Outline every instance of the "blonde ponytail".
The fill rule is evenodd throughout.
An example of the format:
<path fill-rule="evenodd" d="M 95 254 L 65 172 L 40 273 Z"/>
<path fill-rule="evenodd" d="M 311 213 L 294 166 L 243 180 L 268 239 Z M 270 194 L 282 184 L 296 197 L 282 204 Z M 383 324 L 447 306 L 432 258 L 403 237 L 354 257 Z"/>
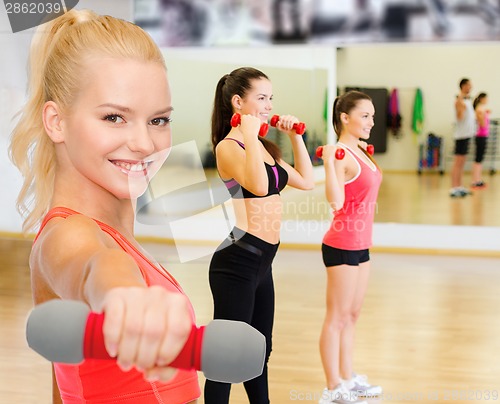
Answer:
<path fill-rule="evenodd" d="M 72 10 L 59 17 L 38 27 L 33 37 L 29 59 L 29 73 L 27 101 L 24 107 L 19 113 L 19 120 L 13 131 L 9 151 L 10 157 L 25 179 L 17 200 L 17 208 L 24 220 L 23 231 L 27 232 L 36 229 L 51 204 L 57 160 L 54 145 L 43 128 L 42 111 L 46 101 L 55 101 L 63 111 L 69 111 L 80 90 L 81 80 L 89 55 L 131 58 L 138 60 L 158 62 L 165 67 L 165 63 L 161 52 L 148 34 L 132 23 L 108 16 L 101 16 L 89 10 Z"/>

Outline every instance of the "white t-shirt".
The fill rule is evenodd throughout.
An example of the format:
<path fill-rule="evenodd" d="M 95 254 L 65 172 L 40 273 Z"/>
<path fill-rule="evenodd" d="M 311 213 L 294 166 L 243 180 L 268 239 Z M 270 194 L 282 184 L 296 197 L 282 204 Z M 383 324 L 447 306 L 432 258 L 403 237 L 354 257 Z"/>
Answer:
<path fill-rule="evenodd" d="M 475 114 L 471 98 L 467 98 L 462 100 L 466 107 L 463 116 L 461 120 L 457 120 L 455 124 L 454 133 L 454 139 L 462 139 L 471 138 L 474 136 L 476 129 L 476 125 Z"/>

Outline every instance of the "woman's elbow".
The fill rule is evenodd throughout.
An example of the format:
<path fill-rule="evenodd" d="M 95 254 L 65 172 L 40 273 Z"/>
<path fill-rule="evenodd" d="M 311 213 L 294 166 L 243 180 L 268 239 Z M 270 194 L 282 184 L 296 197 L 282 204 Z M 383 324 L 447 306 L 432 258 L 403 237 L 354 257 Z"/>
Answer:
<path fill-rule="evenodd" d="M 291 184 L 289 183 L 288 185 L 292 186 L 295 188 L 302 190 L 308 191 L 314 189 L 315 183 L 314 179 L 308 180 L 307 180 L 304 179 L 299 182 L 294 183 L 296 184 Z"/>
<path fill-rule="evenodd" d="M 258 190 L 260 191 L 252 192 L 255 196 L 259 197 L 263 197 L 267 196 L 268 192 L 266 191 L 268 190 L 262 191 Z"/>
<path fill-rule="evenodd" d="M 343 202 L 339 201 L 329 201 L 329 204 L 331 208 L 334 212 L 341 210 L 343 207 Z"/>
<path fill-rule="evenodd" d="M 313 183 L 311 184 L 304 184 L 298 188 L 301 190 L 308 191 L 309 191 L 314 189 L 314 185 L 316 184 Z"/>
<path fill-rule="evenodd" d="M 249 188 L 245 188 L 249 191 L 254 195 L 259 197 L 263 197 L 267 195 L 268 193 L 268 186 L 260 185 Z"/>
<path fill-rule="evenodd" d="M 307 180 L 305 184 L 303 189 L 306 190 L 310 190 L 314 189 L 315 185 L 315 183 L 314 179 L 310 179 L 312 180 Z"/>

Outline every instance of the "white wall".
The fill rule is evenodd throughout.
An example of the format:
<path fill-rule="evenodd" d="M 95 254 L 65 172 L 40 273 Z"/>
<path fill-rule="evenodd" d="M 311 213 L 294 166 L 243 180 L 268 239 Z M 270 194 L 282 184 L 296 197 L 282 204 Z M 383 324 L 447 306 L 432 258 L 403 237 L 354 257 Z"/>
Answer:
<path fill-rule="evenodd" d="M 0 186 L 1 193 L 0 202 L 0 230 L 9 231 L 18 231 L 21 226 L 21 220 L 15 209 L 15 202 L 21 182 L 21 178 L 17 170 L 9 160 L 7 152 L 10 133 L 13 127 L 12 117 L 21 107 L 23 103 L 26 85 L 26 66 L 31 33 L 23 31 L 16 34 L 12 33 L 7 14 L 2 11 L 0 15 L 0 68 Z"/>
<path fill-rule="evenodd" d="M 500 43 L 451 44 L 447 43 L 425 44 L 409 44 L 354 46 L 339 49 L 337 56 L 337 82 L 340 87 L 353 86 L 386 88 L 391 91 L 393 87 L 399 89 L 400 110 L 403 117 L 403 137 L 398 140 L 389 135 L 387 153 L 377 155 L 377 160 L 384 170 L 417 170 L 418 152 L 417 139 L 411 131 L 413 104 L 416 88 L 420 87 L 423 93 L 425 122 L 423 133 L 425 137 L 430 131 L 445 138 L 446 155 L 450 155 L 453 142 L 451 137 L 454 114 L 454 98 L 458 91 L 458 84 L 461 78 L 466 77 L 470 78 L 473 85 L 472 94 L 476 95 L 480 92 L 488 92 L 493 117 L 500 117 L 500 81 L 498 77 L 498 67 L 500 63 Z M 386 119 L 377 115 L 375 119 Z"/>

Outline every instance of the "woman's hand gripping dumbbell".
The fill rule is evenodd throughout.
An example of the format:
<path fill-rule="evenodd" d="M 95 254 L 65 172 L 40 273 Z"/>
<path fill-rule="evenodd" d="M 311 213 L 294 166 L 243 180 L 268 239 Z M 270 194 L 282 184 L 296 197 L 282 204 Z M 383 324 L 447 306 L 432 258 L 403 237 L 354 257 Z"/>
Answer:
<path fill-rule="evenodd" d="M 374 153 L 374 146 L 371 144 L 369 144 L 364 141 L 360 140 L 357 146 L 365 150 L 368 154 L 372 156 Z"/>
<path fill-rule="evenodd" d="M 241 115 L 237 113 L 234 113 L 232 117 L 230 123 L 232 127 L 236 127 L 240 125 L 241 123 Z M 267 135 L 269 128 L 269 124 L 265 122 L 263 122 L 260 127 L 259 132 L 259 136 L 263 137 Z"/>
<path fill-rule="evenodd" d="M 338 147 L 335 152 L 335 158 L 338 160 L 342 160 L 345 156 L 345 150 L 339 147 Z M 374 147 L 371 143 L 366 146 L 366 151 L 369 155 L 373 155 L 374 153 Z M 319 146 L 316 150 L 316 157 L 321 158 L 322 158 L 323 152 L 323 147 L 325 146 Z"/>
<path fill-rule="evenodd" d="M 335 151 L 335 158 L 338 160 L 342 160 L 345 156 L 345 151 L 343 148 L 339 147 L 337 147 Z M 323 158 L 323 150 L 324 146 L 318 146 L 315 153 L 317 158 Z"/>
<path fill-rule="evenodd" d="M 305 133 L 306 127 L 305 123 L 301 122 L 299 122 L 293 124 L 292 128 L 298 135 L 302 135 Z M 276 127 L 276 126 L 280 119 L 280 115 L 273 115 L 270 121 L 270 125 L 274 127 Z"/>

